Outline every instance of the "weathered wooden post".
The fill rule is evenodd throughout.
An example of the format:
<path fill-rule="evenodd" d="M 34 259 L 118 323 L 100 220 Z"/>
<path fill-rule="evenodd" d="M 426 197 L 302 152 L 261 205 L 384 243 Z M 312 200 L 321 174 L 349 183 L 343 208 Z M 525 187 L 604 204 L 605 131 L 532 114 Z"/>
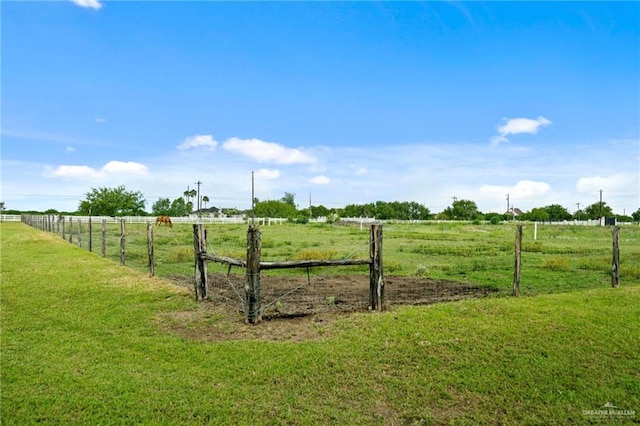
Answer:
<path fill-rule="evenodd" d="M 204 257 L 206 254 L 206 231 L 203 224 L 193 224 L 194 245 L 195 261 L 195 290 L 196 300 L 204 300 L 207 296 L 207 263 Z"/>
<path fill-rule="evenodd" d="M 384 287 L 382 253 L 382 224 L 371 224 L 370 239 L 370 256 L 371 260 L 370 267 L 370 309 L 382 311 L 384 300 Z"/>
<path fill-rule="evenodd" d="M 154 270 L 155 261 L 154 258 L 154 246 L 153 225 L 150 221 L 147 224 L 147 229 L 148 251 L 148 258 L 149 274 L 151 278 L 155 275 Z"/>
<path fill-rule="evenodd" d="M 613 249 L 612 272 L 612 287 L 617 288 L 619 285 L 620 261 L 619 244 L 619 226 L 612 226 L 613 245 Z"/>
<path fill-rule="evenodd" d="M 261 234 L 257 226 L 253 224 L 249 226 L 247 234 L 247 247 L 246 276 L 245 291 L 246 295 L 245 306 L 247 321 L 252 324 L 256 324 L 260 321 L 262 316 L 261 307 L 260 274 L 261 246 Z"/>
<path fill-rule="evenodd" d="M 73 225 L 73 218 L 71 217 L 69 217 L 69 240 L 68 238 L 69 243 L 72 243 Z"/>
<path fill-rule="evenodd" d="M 81 238 L 82 240 L 81 235 L 82 230 L 81 227 L 81 219 L 78 219 L 77 222 L 77 241 L 78 247 L 82 247 Z"/>
<path fill-rule="evenodd" d="M 517 225 L 516 231 L 515 248 L 515 264 L 514 269 L 513 292 L 513 296 L 517 297 L 520 293 L 520 286 L 521 264 L 521 252 L 523 229 L 523 225 Z"/>
<path fill-rule="evenodd" d="M 102 257 L 106 257 L 106 219 L 102 219 L 101 224 L 101 251 Z"/>
<path fill-rule="evenodd" d="M 92 251 L 92 220 L 91 215 L 88 220 L 88 249 L 91 253 Z"/>
<path fill-rule="evenodd" d="M 66 240 L 65 229 L 65 225 L 66 221 L 65 221 L 64 217 L 61 217 L 60 222 L 61 220 L 61 236 L 62 240 Z"/>
<path fill-rule="evenodd" d="M 125 234 L 125 220 L 121 218 L 120 225 L 121 230 L 120 241 L 120 263 L 121 265 L 125 265 L 125 239 L 126 241 Z"/>

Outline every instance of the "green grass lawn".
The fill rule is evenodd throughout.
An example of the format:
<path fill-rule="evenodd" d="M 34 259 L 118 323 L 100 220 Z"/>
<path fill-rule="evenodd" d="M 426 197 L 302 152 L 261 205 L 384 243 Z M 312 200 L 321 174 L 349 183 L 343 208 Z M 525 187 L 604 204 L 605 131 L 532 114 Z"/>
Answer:
<path fill-rule="evenodd" d="M 640 285 L 630 285 L 518 298 L 494 298 L 418 307 L 397 307 L 385 313 L 363 313 L 337 318 L 324 326 L 324 339 L 273 341 L 251 339 L 211 342 L 191 339 L 171 332 L 166 323 L 168 314 L 192 315 L 191 327 L 214 329 L 224 321 L 193 301 L 193 296 L 158 279 L 64 242 L 60 238 L 17 223 L 1 223 L 0 228 L 1 296 L 1 415 L 3 424 L 406 424 L 581 424 L 603 420 L 623 424 L 640 421 Z M 218 242 L 227 239 L 230 254 L 246 233 L 221 227 Z M 264 250 L 286 250 L 288 238 L 272 236 L 265 228 L 263 240 L 272 245 Z M 385 238 L 385 251 L 411 241 L 411 233 L 405 230 L 403 236 Z M 619 408 L 602 418 L 589 414 L 609 403 Z M 328 241 L 329 235 L 308 241 L 310 251 Z M 551 236 L 538 239 L 542 247 L 560 247 Z M 341 252 L 353 246 L 335 239 L 331 249 Z M 368 234 L 350 228 L 357 241 L 366 241 Z M 425 248 L 438 241 L 435 234 L 423 239 Z M 569 252 L 580 244 L 563 242 Z M 166 238 L 183 238 L 167 232 Z M 490 275 L 490 263 L 482 273 Z M 255 327 L 271 327 L 267 321 Z"/>

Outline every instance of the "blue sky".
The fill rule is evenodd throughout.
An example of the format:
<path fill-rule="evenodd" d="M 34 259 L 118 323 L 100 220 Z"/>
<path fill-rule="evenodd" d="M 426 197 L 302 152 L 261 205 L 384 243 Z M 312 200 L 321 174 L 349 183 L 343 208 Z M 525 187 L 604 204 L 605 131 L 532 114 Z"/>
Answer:
<path fill-rule="evenodd" d="M 512 204 L 524 210 L 559 203 L 571 211 L 599 201 L 599 192 L 616 213 L 631 213 L 640 207 L 640 2 L 590 2 L 133 2 L 81 0 L 40 2 L 1 2 L 1 74 L 2 199 L 8 209 L 73 210 L 92 188 L 121 186 L 144 193 L 148 208 L 161 197 L 175 199 L 199 181 L 212 206 L 250 208 L 251 175 L 254 171 L 257 199 L 279 199 L 287 192 L 294 193 L 301 208 L 311 203 L 334 207 L 378 201 L 417 201 L 436 213 L 451 205 L 453 198 L 474 200 L 482 211 L 505 212 L 508 193 Z"/>

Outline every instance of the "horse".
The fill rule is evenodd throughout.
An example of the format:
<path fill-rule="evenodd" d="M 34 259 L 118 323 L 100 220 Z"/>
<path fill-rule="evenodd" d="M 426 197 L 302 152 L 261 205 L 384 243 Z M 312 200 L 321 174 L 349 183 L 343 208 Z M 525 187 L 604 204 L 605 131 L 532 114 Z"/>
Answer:
<path fill-rule="evenodd" d="M 156 218 L 155 225 L 158 226 L 161 224 L 164 224 L 170 226 L 172 229 L 172 223 L 170 217 L 166 216 L 159 216 Z"/>

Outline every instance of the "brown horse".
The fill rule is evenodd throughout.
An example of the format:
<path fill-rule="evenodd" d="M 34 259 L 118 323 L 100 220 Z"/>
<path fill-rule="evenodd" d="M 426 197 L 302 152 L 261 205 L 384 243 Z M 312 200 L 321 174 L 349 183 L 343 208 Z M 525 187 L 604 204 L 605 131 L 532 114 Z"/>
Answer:
<path fill-rule="evenodd" d="M 158 216 L 155 222 L 156 226 L 160 226 L 158 225 L 163 224 L 170 226 L 172 229 L 172 223 L 170 217 L 166 216 Z"/>

